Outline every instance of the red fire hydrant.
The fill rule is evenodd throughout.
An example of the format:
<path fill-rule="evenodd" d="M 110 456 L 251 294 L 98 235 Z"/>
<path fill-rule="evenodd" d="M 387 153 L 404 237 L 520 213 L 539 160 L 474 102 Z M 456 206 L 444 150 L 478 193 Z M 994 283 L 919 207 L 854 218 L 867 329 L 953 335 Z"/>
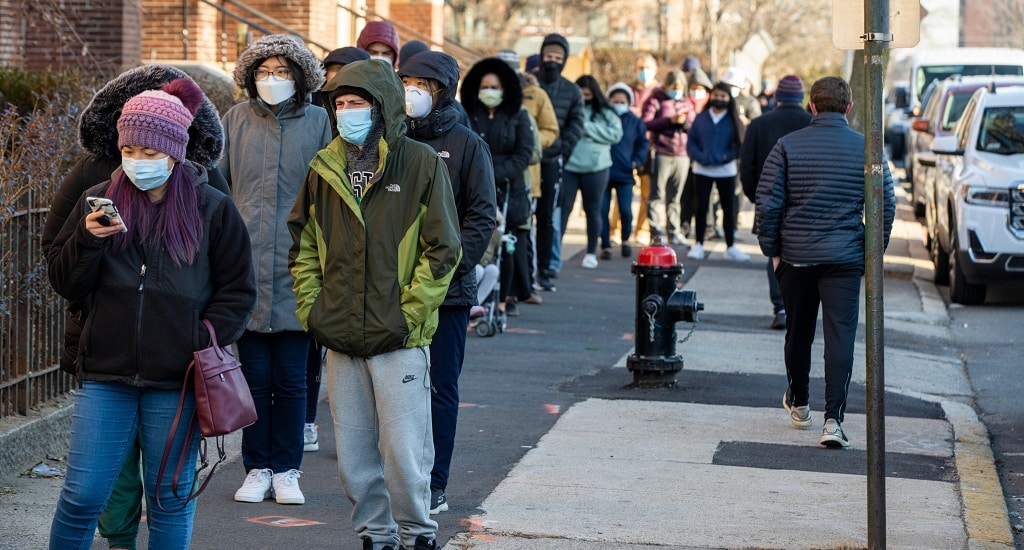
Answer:
<path fill-rule="evenodd" d="M 695 291 L 682 288 L 682 265 L 677 263 L 675 251 L 670 247 L 663 244 L 659 237 L 651 245 L 642 249 L 630 270 L 637 277 L 636 290 L 635 329 L 635 353 L 627 357 L 627 369 L 633 373 L 635 386 L 675 386 L 675 376 L 682 368 L 684 359 L 675 353 L 676 337 L 675 324 L 680 321 L 695 323 L 697 319 L 697 312 L 704 310 L 704 304 L 697 301 Z"/>

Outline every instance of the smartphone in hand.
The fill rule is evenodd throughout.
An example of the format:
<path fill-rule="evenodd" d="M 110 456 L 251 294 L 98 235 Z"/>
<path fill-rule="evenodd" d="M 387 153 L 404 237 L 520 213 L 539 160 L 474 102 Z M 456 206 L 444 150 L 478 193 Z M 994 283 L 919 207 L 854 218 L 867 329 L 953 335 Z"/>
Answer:
<path fill-rule="evenodd" d="M 120 215 L 118 210 L 111 200 L 103 197 L 87 197 L 86 200 L 93 212 L 101 211 L 105 214 L 97 219 L 98 223 L 105 226 L 110 226 L 115 219 L 121 223 L 121 232 L 126 232 L 127 228 L 124 220 Z"/>

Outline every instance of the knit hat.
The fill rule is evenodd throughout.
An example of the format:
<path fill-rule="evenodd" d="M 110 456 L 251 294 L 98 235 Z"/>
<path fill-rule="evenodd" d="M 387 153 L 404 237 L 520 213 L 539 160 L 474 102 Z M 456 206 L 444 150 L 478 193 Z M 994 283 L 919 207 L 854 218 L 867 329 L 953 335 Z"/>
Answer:
<path fill-rule="evenodd" d="M 373 95 L 368 91 L 366 89 L 347 85 L 342 85 L 330 92 L 331 103 L 333 104 L 334 100 L 343 95 L 350 94 L 357 95 L 368 102 L 373 103 L 374 99 Z"/>
<path fill-rule="evenodd" d="M 413 56 L 419 53 L 430 50 L 430 47 L 425 43 L 418 40 L 410 40 L 405 43 L 398 52 L 399 59 L 406 61 Z"/>
<path fill-rule="evenodd" d="M 681 68 L 684 72 L 689 73 L 695 69 L 701 69 L 701 64 L 698 58 L 692 55 L 687 55 L 682 63 Z"/>
<path fill-rule="evenodd" d="M 607 95 L 610 100 L 612 94 L 617 92 L 624 93 L 628 97 L 629 105 L 632 107 L 635 103 L 635 99 L 634 94 L 630 86 L 623 82 L 617 82 L 608 88 Z"/>
<path fill-rule="evenodd" d="M 323 63 L 325 67 L 330 64 L 345 65 L 357 61 L 370 59 L 369 55 L 365 50 L 358 48 L 349 46 L 336 49 L 332 51 L 324 58 Z"/>
<path fill-rule="evenodd" d="M 520 56 L 515 50 L 509 49 L 504 49 L 497 52 L 494 57 L 499 59 L 507 63 L 514 70 L 518 72 L 520 69 Z"/>
<path fill-rule="evenodd" d="M 539 66 L 539 62 L 540 58 L 539 54 L 532 54 L 526 58 L 525 63 L 525 68 L 526 72 L 534 72 Z"/>
<path fill-rule="evenodd" d="M 775 92 L 776 101 L 780 103 L 795 103 L 799 104 L 803 102 L 805 94 L 805 89 L 802 81 L 797 75 L 787 75 L 780 80 Z"/>
<path fill-rule="evenodd" d="M 689 79 L 689 84 L 691 85 L 695 84 L 703 86 L 709 93 L 713 87 L 713 84 L 708 76 L 700 67 L 694 69 Z"/>
<path fill-rule="evenodd" d="M 400 51 L 399 42 L 399 36 L 397 31 L 393 25 L 386 21 L 371 21 L 366 23 L 357 40 L 357 46 L 362 49 L 366 50 L 370 44 L 377 42 L 385 45 L 392 49 L 395 53 L 395 58 L 393 61 L 393 65 L 397 66 Z"/>
<path fill-rule="evenodd" d="M 186 159 L 186 149 L 188 142 L 188 128 L 205 97 L 202 91 L 190 78 L 180 78 L 167 83 L 159 90 L 144 91 L 127 101 L 117 122 L 118 138 L 118 147 L 129 146 L 146 147 L 166 153 L 177 161 Z"/>

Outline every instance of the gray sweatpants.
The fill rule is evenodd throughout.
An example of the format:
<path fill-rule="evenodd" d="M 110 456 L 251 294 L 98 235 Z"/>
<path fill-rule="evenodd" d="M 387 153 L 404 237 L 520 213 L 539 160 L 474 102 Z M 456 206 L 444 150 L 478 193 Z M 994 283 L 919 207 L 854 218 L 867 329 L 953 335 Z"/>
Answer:
<path fill-rule="evenodd" d="M 437 524 L 429 518 L 430 474 L 434 458 L 431 422 L 431 404 L 428 348 L 422 347 L 399 350 L 367 358 L 356 358 L 332 351 L 327 352 L 326 367 L 329 401 L 333 417 L 340 477 L 345 494 L 353 505 L 352 524 L 359 538 L 370 538 L 376 550 L 386 545 L 414 547 L 416 536 L 423 535 L 431 539 L 436 537 Z"/>

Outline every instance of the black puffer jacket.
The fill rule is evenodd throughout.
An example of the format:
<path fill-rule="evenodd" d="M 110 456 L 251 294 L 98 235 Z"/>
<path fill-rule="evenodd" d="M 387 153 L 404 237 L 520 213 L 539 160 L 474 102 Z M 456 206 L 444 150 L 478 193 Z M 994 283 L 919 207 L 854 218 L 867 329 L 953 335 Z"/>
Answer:
<path fill-rule="evenodd" d="M 436 107 L 423 119 L 407 119 L 410 137 L 431 146 L 438 154 L 448 168 L 459 221 L 462 246 L 462 256 L 442 305 L 472 306 L 477 304 L 475 268 L 487 247 L 495 227 L 495 180 L 487 144 L 471 130 L 459 122 L 460 114 L 454 104 L 459 75 L 458 62 L 442 52 L 427 51 L 416 54 L 402 63 L 398 75 L 437 80 L 443 88 Z"/>
<path fill-rule="evenodd" d="M 559 136 L 550 147 L 544 149 L 542 160 L 548 162 L 553 161 L 560 156 L 564 161 L 568 161 L 576 144 L 583 137 L 585 116 L 582 94 L 578 86 L 564 77 L 560 76 L 551 82 L 540 81 L 539 84 L 549 96 L 558 120 L 560 131 Z M 541 47 L 551 44 L 559 44 L 564 50 L 568 58 L 569 45 L 567 40 L 559 35 L 547 35 Z"/>
<path fill-rule="evenodd" d="M 89 313 L 85 321 L 78 358 L 78 376 L 85 380 L 112 381 L 136 386 L 169 389 L 180 389 L 192 352 L 209 345 L 209 337 L 200 319 L 210 320 L 221 345 L 233 343 L 242 333 L 256 298 L 248 234 L 240 216 L 229 197 L 205 184 L 205 175 L 186 161 L 175 166 L 174 170 L 190 170 L 205 194 L 202 206 L 203 237 L 193 263 L 176 266 L 164 248 L 149 244 L 133 244 L 123 251 L 112 251 L 109 239 L 95 237 L 85 229 L 83 219 L 90 210 L 83 196 L 46 253 L 50 283 L 65 298 L 86 303 Z M 86 190 L 86 196 L 105 196 L 109 181 Z M 119 169 L 113 177 L 123 177 Z"/>
<path fill-rule="evenodd" d="M 518 77 L 506 63 L 496 58 L 487 58 L 474 65 L 466 75 L 461 88 L 462 105 L 466 108 L 472 128 L 485 140 L 490 149 L 494 167 L 494 175 L 498 190 L 498 204 L 503 206 L 509 189 L 508 206 L 505 218 L 507 227 L 516 227 L 527 222 L 530 214 L 529 196 L 524 174 L 533 152 L 534 138 L 528 112 L 522 108 L 523 96 Z M 492 73 L 497 76 L 503 88 L 502 103 L 495 109 L 493 119 L 489 115 L 489 109 L 481 103 L 478 97 L 482 77 Z"/>
<path fill-rule="evenodd" d="M 82 114 L 79 123 L 79 142 L 85 151 L 64 179 L 53 200 L 41 238 L 45 254 L 80 198 L 87 189 L 108 180 L 121 161 L 116 124 L 125 101 L 144 91 L 159 89 L 163 84 L 188 75 L 178 69 L 167 65 L 151 64 L 128 70 L 111 80 L 96 93 Z M 221 155 L 224 141 L 223 131 L 217 111 L 210 100 L 205 98 L 189 129 L 189 140 L 186 151 L 186 159 L 203 168 L 208 184 L 226 194 L 230 193 L 226 181 L 215 167 Z M 66 372 L 74 374 L 79 339 L 85 315 L 83 303 L 73 301 L 69 306 L 60 366 Z"/>
<path fill-rule="evenodd" d="M 809 126 L 780 138 L 766 160 L 756 192 L 756 232 L 763 254 L 769 257 L 781 256 L 782 261 L 791 264 L 863 264 L 865 247 L 863 222 L 865 194 L 864 155 L 864 137 L 849 127 L 846 117 L 841 113 L 825 112 L 813 117 Z M 895 213 L 895 201 L 892 177 L 884 164 L 884 246 L 888 244 Z"/>

